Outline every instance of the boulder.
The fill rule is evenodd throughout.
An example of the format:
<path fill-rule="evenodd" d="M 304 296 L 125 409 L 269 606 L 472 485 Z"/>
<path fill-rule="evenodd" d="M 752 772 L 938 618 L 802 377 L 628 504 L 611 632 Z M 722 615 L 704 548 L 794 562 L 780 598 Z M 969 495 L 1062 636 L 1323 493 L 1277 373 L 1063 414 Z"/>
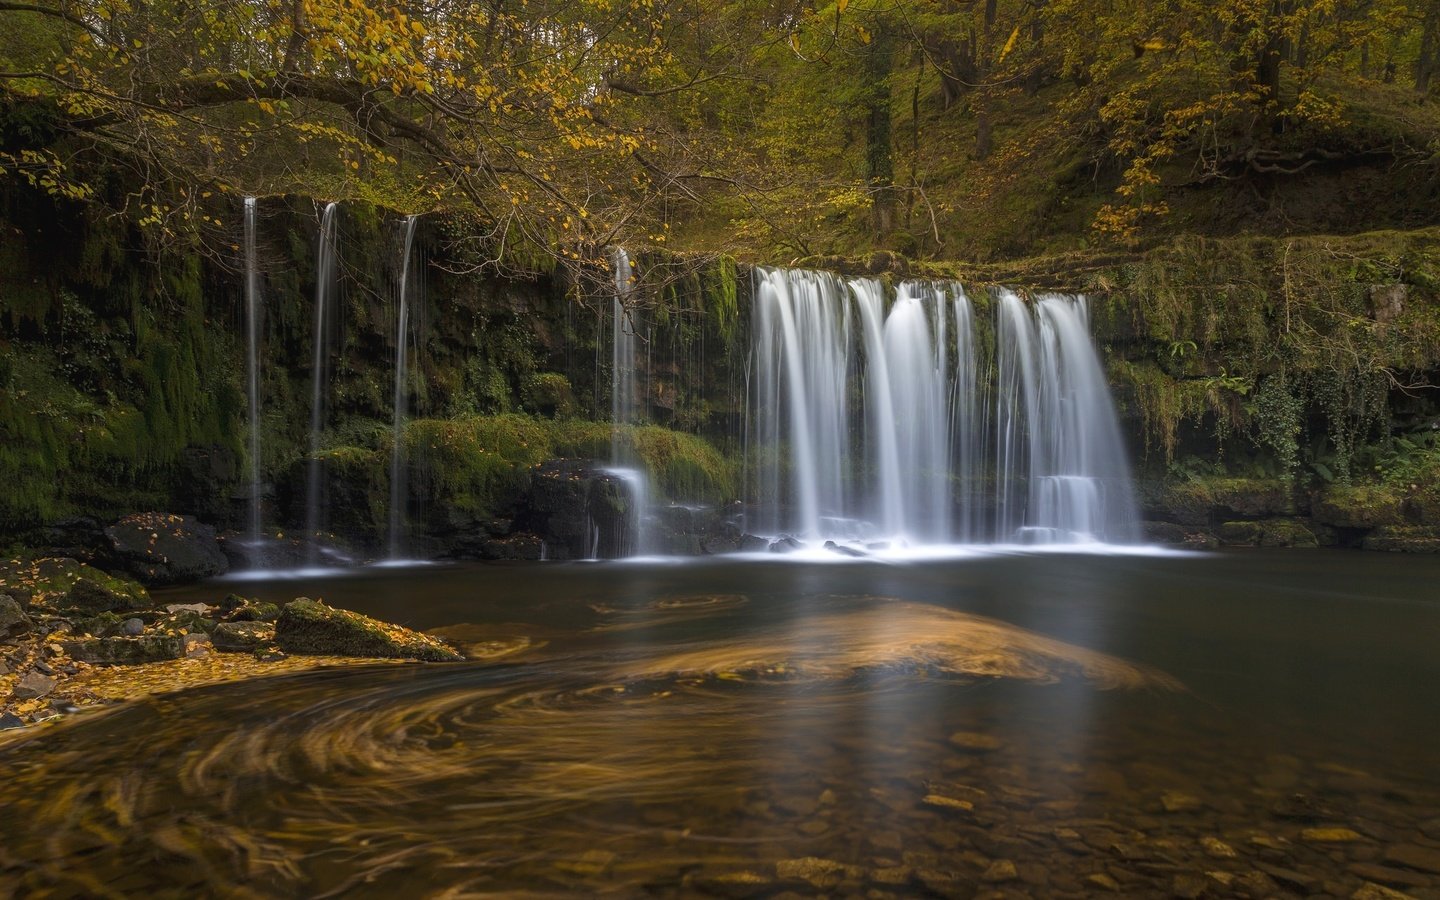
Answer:
<path fill-rule="evenodd" d="M 61 642 L 67 656 L 78 661 L 106 665 L 133 665 L 181 658 L 185 655 L 186 649 L 184 638 L 179 635 L 154 634 L 135 637 L 119 636 Z"/>
<path fill-rule="evenodd" d="M 141 598 L 116 590 L 111 587 L 86 577 L 80 577 L 58 603 L 62 609 L 73 609 L 92 614 L 133 610 L 144 604 Z"/>
<path fill-rule="evenodd" d="M 249 653 L 268 645 L 274 641 L 276 630 L 273 625 L 261 622 L 238 622 L 223 622 L 217 625 L 211 636 L 211 642 L 217 651 Z"/>
<path fill-rule="evenodd" d="M 142 513 L 125 517 L 103 530 L 109 545 L 109 554 L 117 564 L 148 585 L 165 585 L 197 580 L 228 572 L 229 563 L 220 549 L 214 529 L 191 517 L 158 513 Z"/>
<path fill-rule="evenodd" d="M 1302 520 L 1291 518 L 1278 518 L 1256 521 L 1227 521 L 1221 525 L 1219 535 L 1222 542 L 1230 545 L 1289 548 L 1314 548 L 1320 546 L 1316 534 Z"/>
<path fill-rule="evenodd" d="M 30 630 L 32 623 L 19 603 L 8 594 L 0 594 L 0 638 L 23 633 Z"/>
<path fill-rule="evenodd" d="M 228 621 L 235 622 L 265 622 L 272 623 L 278 620 L 281 610 L 277 604 L 268 602 L 253 602 L 233 610 L 227 617 Z"/>
<path fill-rule="evenodd" d="M 334 608 L 307 598 L 301 598 L 285 605 L 276 624 L 275 639 L 284 652 L 297 654 L 354 656 L 384 658 L 404 658 L 438 661 L 462 660 L 461 655 L 440 641 L 403 627 L 385 623 L 354 612 Z"/>
<path fill-rule="evenodd" d="M 57 686 L 58 680 L 38 672 L 32 671 L 20 679 L 13 690 L 14 697 L 19 700 L 28 700 L 44 698 Z"/>
<path fill-rule="evenodd" d="M 1429 553 L 1440 553 L 1440 528 L 1423 526 L 1389 526 L 1378 528 L 1365 537 L 1362 545 L 1366 550 L 1396 552 Z"/>

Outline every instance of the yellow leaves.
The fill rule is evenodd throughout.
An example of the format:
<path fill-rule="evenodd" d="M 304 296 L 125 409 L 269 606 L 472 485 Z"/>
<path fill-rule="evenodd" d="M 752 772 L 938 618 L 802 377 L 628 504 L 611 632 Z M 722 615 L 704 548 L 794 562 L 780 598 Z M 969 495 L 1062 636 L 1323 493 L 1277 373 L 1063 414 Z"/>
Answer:
<path fill-rule="evenodd" d="M 999 61 L 1003 61 L 1014 49 L 1018 41 L 1021 31 L 1021 26 L 1017 24 L 1003 47 L 999 57 Z"/>

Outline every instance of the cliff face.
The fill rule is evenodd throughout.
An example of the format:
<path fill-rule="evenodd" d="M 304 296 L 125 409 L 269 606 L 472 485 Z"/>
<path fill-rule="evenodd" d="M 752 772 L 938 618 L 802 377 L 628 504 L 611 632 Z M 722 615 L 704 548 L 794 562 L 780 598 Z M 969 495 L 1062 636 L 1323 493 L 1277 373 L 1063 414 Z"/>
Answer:
<path fill-rule="evenodd" d="M 1440 229 L 1327 238 L 1181 239 L 1139 256 L 1071 255 L 981 267 L 925 266 L 891 254 L 805 262 L 887 279 L 930 276 L 962 279 L 983 310 L 986 284 L 1086 292 L 1156 539 L 1265 544 L 1359 544 L 1390 549 L 1440 545 L 1440 404 L 1429 384 L 1440 381 Z M 194 513 L 223 528 L 243 522 L 248 465 L 240 205 L 207 248 L 149 249 L 122 223 L 18 189 L 4 196 L 0 320 L 0 534 L 52 543 L 65 539 L 57 523 L 157 509 Z M 599 262 L 583 278 L 552 272 L 517 281 L 486 274 L 466 256 L 473 237 L 458 220 L 433 217 L 420 222 L 407 394 L 412 417 L 402 441 L 421 547 L 443 552 L 461 533 L 504 542 L 515 525 L 540 515 L 528 506 L 537 467 L 552 457 L 609 459 L 612 274 Z M 622 435 L 669 499 L 720 503 L 740 496 L 750 273 L 727 258 L 639 252 L 636 288 L 620 327 L 635 332 L 642 428 Z M 329 331 L 327 404 L 320 443 L 329 529 L 370 550 L 382 540 L 387 512 L 402 217 L 374 207 L 347 204 L 338 211 L 338 310 Z M 269 528 L 292 529 L 302 520 L 310 441 L 318 205 L 308 198 L 260 200 L 256 256 L 261 278 L 261 465 Z"/>

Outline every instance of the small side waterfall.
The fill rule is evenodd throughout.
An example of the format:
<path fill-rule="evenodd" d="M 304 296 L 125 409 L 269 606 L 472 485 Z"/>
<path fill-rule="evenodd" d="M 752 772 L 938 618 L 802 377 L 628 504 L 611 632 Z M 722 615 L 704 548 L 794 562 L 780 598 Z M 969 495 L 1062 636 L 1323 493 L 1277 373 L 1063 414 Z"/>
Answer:
<path fill-rule="evenodd" d="M 305 533 L 309 544 L 308 557 L 313 564 L 319 557 L 318 537 L 322 527 L 322 488 L 323 468 L 319 456 L 325 420 L 325 401 L 328 382 L 328 366 L 330 354 L 331 308 L 336 279 L 336 202 L 331 202 L 324 207 L 321 218 L 317 252 L 312 374 L 312 394 L 305 516 Z"/>
<path fill-rule="evenodd" d="M 639 422 L 641 405 L 637 391 L 636 358 L 636 322 L 628 302 L 633 290 L 633 266 L 626 250 L 616 247 L 611 254 L 614 282 L 612 298 L 612 380 L 611 397 L 612 413 L 611 472 L 627 486 L 629 501 L 634 507 L 634 528 L 622 539 L 621 556 L 637 555 L 646 551 L 644 524 L 647 515 L 645 477 L 635 450 L 633 428 Z"/>
<path fill-rule="evenodd" d="M 997 324 L 997 345 L 1001 372 L 1019 373 L 1020 385 L 1002 383 L 1001 402 L 1006 407 L 997 419 L 1007 431 L 1022 424 L 1013 409 L 1017 397 L 1024 399 L 1025 517 L 1004 522 L 1002 528 L 1014 526 L 1022 541 L 1041 543 L 1103 540 L 1122 543 L 1136 541 L 1138 533 L 1126 456 L 1106 383 L 1096 357 L 1089 332 L 1088 309 L 1083 301 L 1056 295 L 1039 297 L 1032 313 L 1012 291 L 998 293 L 1001 312 Z M 1015 490 L 1018 482 L 1013 472 L 1005 472 L 1005 490 Z M 1005 436 L 1018 443 L 1020 434 Z"/>
<path fill-rule="evenodd" d="M 257 202 L 255 197 L 246 197 L 244 201 L 244 280 L 246 340 L 246 375 L 249 427 L 249 463 L 248 530 L 250 545 L 255 552 L 257 564 L 262 532 L 261 461 L 260 456 L 260 367 L 259 354 L 261 303 L 258 264 L 256 253 L 256 230 Z"/>
<path fill-rule="evenodd" d="M 405 219 L 401 271 L 397 294 L 394 395 L 393 410 L 388 542 L 389 556 L 392 560 L 402 558 L 407 496 L 407 489 L 404 447 L 404 427 L 407 420 L 409 315 L 410 269 L 412 250 L 418 216 L 412 215 Z"/>
<path fill-rule="evenodd" d="M 1089 333 L 1084 298 L 1046 295 L 1031 307 L 1010 291 L 994 295 L 994 352 L 979 340 L 973 305 L 958 283 L 905 281 L 890 300 L 880 282 L 799 270 L 761 269 L 756 274 L 752 358 L 754 387 L 748 399 L 746 482 L 756 499 L 751 530 L 774 535 L 787 533 L 804 541 L 878 541 L 909 546 L 958 542 L 1043 543 L 1131 542 L 1137 538 L 1134 499 L 1114 411 Z"/>

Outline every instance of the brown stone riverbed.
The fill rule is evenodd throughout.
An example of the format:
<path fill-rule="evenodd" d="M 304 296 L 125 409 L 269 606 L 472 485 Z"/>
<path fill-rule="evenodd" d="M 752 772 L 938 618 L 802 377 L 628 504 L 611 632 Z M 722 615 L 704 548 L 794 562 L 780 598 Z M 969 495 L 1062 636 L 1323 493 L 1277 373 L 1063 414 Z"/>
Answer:
<path fill-rule="evenodd" d="M 1440 897 L 1440 560 L 1299 552 L 1185 557 L 1001 556 L 922 564 L 654 563 L 470 566 L 379 572 L 312 583 L 234 585 L 246 595 L 322 593 L 335 603 L 482 648 L 491 662 L 327 669 L 163 694 L 40 731 L 0 748 L 0 895 L 440 896 L 1233 897 Z M 165 593 L 183 603 L 214 586 Z"/>

